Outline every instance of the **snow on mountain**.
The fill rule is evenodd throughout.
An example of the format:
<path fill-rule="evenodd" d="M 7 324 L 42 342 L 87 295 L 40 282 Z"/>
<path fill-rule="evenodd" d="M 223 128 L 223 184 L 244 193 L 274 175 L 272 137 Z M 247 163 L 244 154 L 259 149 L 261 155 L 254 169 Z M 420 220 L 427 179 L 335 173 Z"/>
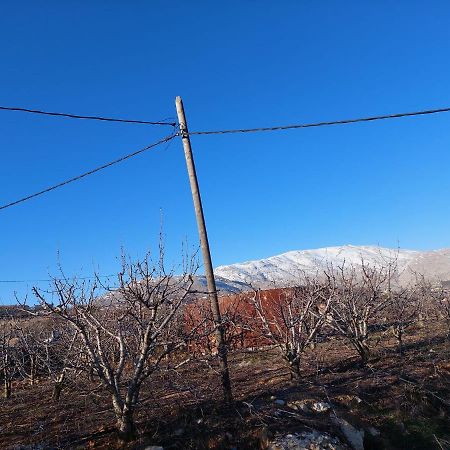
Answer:
<path fill-rule="evenodd" d="M 222 277 L 215 275 L 216 288 L 219 294 L 225 294 L 238 293 L 249 288 L 248 284 L 242 282 L 238 280 L 229 280 Z M 197 275 L 194 279 L 194 283 L 192 289 L 199 292 L 199 294 L 205 294 L 205 296 L 208 291 L 206 277 L 203 275 Z"/>
<path fill-rule="evenodd" d="M 370 265 L 380 267 L 396 259 L 401 281 L 405 283 L 411 280 L 415 273 L 444 280 L 450 280 L 450 249 L 446 249 L 431 251 L 419 251 L 399 249 L 391 249 L 374 246 L 360 246 L 347 245 L 336 247 L 329 247 L 311 250 L 292 251 L 264 259 L 217 267 L 214 272 L 225 286 L 228 282 L 250 284 L 255 287 L 263 288 L 275 285 L 282 286 L 291 286 L 297 283 L 302 273 L 313 274 L 320 273 L 331 266 L 338 267 L 345 263 L 346 266 L 358 266 L 363 262 Z"/>
<path fill-rule="evenodd" d="M 359 265 L 363 262 L 372 266 L 381 267 L 397 259 L 397 264 L 400 275 L 400 282 L 407 284 L 416 274 L 420 274 L 443 281 L 450 281 L 450 249 L 445 249 L 425 252 L 399 249 L 391 249 L 373 246 L 357 246 L 347 245 L 338 247 L 330 247 L 311 250 L 292 251 L 264 259 L 217 267 L 215 271 L 216 284 L 219 295 L 231 294 L 255 288 L 285 287 L 298 285 L 301 276 L 304 272 L 311 275 L 320 274 L 331 266 L 336 268 L 341 266 L 345 263 L 347 267 Z M 205 297 L 208 290 L 205 275 L 195 275 L 192 288 L 196 293 L 196 297 Z M 103 296 L 101 300 L 106 301 L 117 299 L 117 291 Z M 174 282 L 180 279 L 175 275 Z"/>

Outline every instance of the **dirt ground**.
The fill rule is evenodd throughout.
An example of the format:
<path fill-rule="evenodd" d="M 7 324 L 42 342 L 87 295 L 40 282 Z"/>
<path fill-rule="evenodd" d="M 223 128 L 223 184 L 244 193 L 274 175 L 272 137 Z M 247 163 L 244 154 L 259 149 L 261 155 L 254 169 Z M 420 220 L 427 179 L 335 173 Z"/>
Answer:
<path fill-rule="evenodd" d="M 220 400 L 221 394 L 214 360 L 194 361 L 184 365 L 179 371 L 151 378 L 142 393 L 138 413 L 139 439 L 125 447 L 131 449 L 144 448 L 148 445 L 160 445 L 167 449 L 258 449 L 265 439 L 278 433 L 317 429 L 344 438 L 332 423 L 333 414 L 342 417 L 357 428 L 366 430 L 364 443 L 365 449 L 450 449 L 450 343 L 441 327 L 431 323 L 425 328 L 410 330 L 406 338 L 405 354 L 402 358 L 397 354 L 393 340 L 383 338 L 378 344 L 369 366 L 362 367 L 353 351 L 342 339 L 334 339 L 320 344 L 306 355 L 303 364 L 303 376 L 300 382 L 292 383 L 287 370 L 275 349 L 255 352 L 239 351 L 230 354 L 230 364 L 235 400 L 231 406 L 224 407 Z M 12 398 L 0 400 L 0 449 L 73 449 L 91 448 L 102 449 L 119 448 L 114 430 L 114 421 L 106 393 L 95 386 L 83 389 L 76 383 L 65 390 L 59 403 L 51 401 L 52 387 L 48 381 L 42 379 L 34 386 L 20 384 L 14 385 Z M 324 401 L 333 407 L 326 412 L 318 413 L 292 409 L 292 403 L 299 400 Z"/>

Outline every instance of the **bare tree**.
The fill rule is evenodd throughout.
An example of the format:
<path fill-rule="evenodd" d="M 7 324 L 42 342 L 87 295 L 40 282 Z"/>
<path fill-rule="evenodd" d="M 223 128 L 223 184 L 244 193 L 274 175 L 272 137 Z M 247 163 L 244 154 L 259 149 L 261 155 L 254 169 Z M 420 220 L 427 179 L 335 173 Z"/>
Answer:
<path fill-rule="evenodd" d="M 23 379 L 28 381 L 30 385 L 34 385 L 38 376 L 42 370 L 42 363 L 45 350 L 42 341 L 44 340 L 45 330 L 43 326 L 43 319 L 37 319 L 33 320 L 28 317 L 24 319 L 13 319 L 12 326 L 16 337 L 15 341 L 15 345 L 17 365 L 18 372 Z"/>
<path fill-rule="evenodd" d="M 184 322 L 187 329 L 191 330 L 195 329 L 195 333 L 190 333 L 190 338 L 188 342 L 188 350 L 190 357 L 197 358 L 200 356 L 210 355 L 217 351 L 217 346 L 215 346 L 213 341 L 214 337 L 214 324 L 210 304 L 203 299 L 198 299 L 195 303 L 188 306 L 184 311 Z"/>
<path fill-rule="evenodd" d="M 43 350 L 41 354 L 40 364 L 44 373 L 53 384 L 52 400 L 56 402 L 60 400 L 61 394 L 63 390 L 68 384 L 69 379 L 73 382 L 78 379 L 83 372 L 89 372 L 90 366 L 85 354 L 79 338 L 78 330 L 59 320 L 60 321 L 53 321 L 51 329 L 47 336 L 40 339 L 40 344 Z"/>
<path fill-rule="evenodd" d="M 333 285 L 336 293 L 336 302 L 332 303 L 329 325 L 336 331 L 347 339 L 359 354 L 363 363 L 367 363 L 371 353 L 371 349 L 369 340 L 371 329 L 380 313 L 388 304 L 390 299 L 386 293 L 388 289 L 388 284 L 393 267 L 377 267 L 371 266 L 362 261 L 359 267 L 343 265 L 337 269 L 331 268 L 326 273 L 329 283 Z"/>
<path fill-rule="evenodd" d="M 189 349 L 192 356 L 217 354 L 217 346 L 215 342 L 215 325 L 213 315 L 209 303 L 204 299 L 200 299 L 185 309 L 185 323 L 190 333 Z M 247 320 L 248 304 L 244 294 L 236 294 L 219 297 L 219 301 L 222 321 L 222 326 L 224 330 L 225 341 L 228 351 L 236 350 L 247 346 L 249 342 L 249 338 L 252 332 Z"/>
<path fill-rule="evenodd" d="M 450 294 L 448 290 L 443 287 L 432 293 L 439 306 L 439 312 L 441 316 L 445 321 L 447 326 L 447 338 L 450 338 Z"/>
<path fill-rule="evenodd" d="M 17 368 L 14 344 L 16 340 L 14 336 L 13 328 L 10 321 L 4 321 L 0 327 L 0 375 L 3 380 L 3 394 L 4 398 L 8 398 L 11 396 L 12 388 L 12 382 L 17 373 Z"/>
<path fill-rule="evenodd" d="M 416 286 L 408 286 L 404 287 L 398 286 L 394 288 L 390 287 L 386 295 L 388 296 L 388 301 L 386 311 L 387 320 L 389 320 L 391 329 L 394 336 L 397 341 L 397 347 L 399 355 L 403 355 L 403 341 L 404 335 L 408 327 L 409 327 L 418 320 L 421 309 L 421 298 L 417 291 Z"/>
<path fill-rule="evenodd" d="M 440 320 L 445 322 L 447 330 L 447 338 L 450 338 L 450 289 L 443 283 L 437 281 L 433 282 L 422 277 L 419 287 L 423 297 L 424 309 L 423 316 Z"/>
<path fill-rule="evenodd" d="M 90 366 L 110 395 L 120 439 L 126 442 L 134 438 L 136 431 L 134 415 L 143 382 L 157 370 L 165 356 L 183 345 L 183 340 L 173 333 L 171 324 L 189 295 L 193 281 L 192 274 L 196 268 L 192 260 L 184 269 L 183 275 L 175 277 L 173 272 L 165 273 L 161 252 L 159 260 L 154 264 L 148 256 L 142 261 L 132 263 L 122 258 L 122 270 L 118 276 L 118 287 L 99 297 L 102 287 L 98 278 L 94 283 L 71 281 L 65 278 L 53 280 L 53 297 L 34 287 L 33 291 L 36 297 L 49 313 L 60 318 L 72 327 L 83 350 Z"/>
<path fill-rule="evenodd" d="M 251 302 L 255 312 L 254 330 L 260 330 L 263 337 L 269 342 L 277 347 L 289 367 L 291 378 L 298 379 L 300 375 L 301 359 L 307 347 L 313 343 L 326 320 L 334 298 L 334 292 L 328 283 L 324 283 L 315 278 L 305 276 L 300 287 L 292 289 L 283 289 L 268 291 L 255 290 L 251 298 Z"/>

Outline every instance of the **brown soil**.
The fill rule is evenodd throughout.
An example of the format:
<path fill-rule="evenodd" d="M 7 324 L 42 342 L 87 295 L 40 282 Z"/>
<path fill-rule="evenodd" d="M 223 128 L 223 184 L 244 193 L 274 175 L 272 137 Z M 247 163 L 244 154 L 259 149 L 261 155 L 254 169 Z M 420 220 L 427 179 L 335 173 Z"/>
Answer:
<path fill-rule="evenodd" d="M 159 445 L 174 449 L 252 449 L 259 448 L 264 437 L 279 432 L 293 432 L 313 428 L 330 432 L 339 436 L 330 419 L 334 412 L 359 428 L 375 427 L 381 434 L 374 437 L 366 432 L 365 449 L 434 449 L 450 448 L 450 342 L 437 324 L 429 324 L 427 328 L 410 330 L 406 338 L 406 351 L 402 358 L 396 353 L 394 342 L 385 338 L 381 340 L 370 364 L 363 368 L 352 350 L 343 340 L 335 339 L 320 344 L 305 356 L 302 380 L 294 384 L 290 381 L 288 371 L 274 349 L 255 352 L 237 351 L 229 355 L 235 399 L 234 404 L 224 408 L 220 400 L 221 394 L 214 360 L 190 362 L 177 372 L 152 378 L 145 387 L 138 413 L 138 428 L 141 438 L 125 447 L 131 449 L 143 448 L 147 445 Z M 51 401 L 52 386 L 47 380 L 41 380 L 34 386 L 15 384 L 11 399 L 0 399 L 0 449 L 119 448 L 114 429 L 114 419 L 105 392 L 92 386 L 82 389 L 78 384 L 68 387 L 57 404 Z M 274 404 L 271 395 L 288 402 L 304 399 L 330 402 L 334 409 L 326 413 L 309 413 Z"/>

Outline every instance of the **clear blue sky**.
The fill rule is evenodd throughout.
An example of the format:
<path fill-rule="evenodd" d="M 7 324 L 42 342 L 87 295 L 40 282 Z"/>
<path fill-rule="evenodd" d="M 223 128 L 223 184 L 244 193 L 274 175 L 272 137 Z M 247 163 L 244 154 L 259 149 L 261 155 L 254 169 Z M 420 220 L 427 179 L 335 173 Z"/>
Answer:
<path fill-rule="evenodd" d="M 3 2 L 0 20 L 1 63 L 0 78 L 0 104 L 69 112 L 157 120 L 175 115 L 174 96 L 182 95 L 191 130 L 244 127 L 327 120 L 450 106 L 450 4 L 445 1 L 312 2 L 304 1 L 149 1 L 35 2 Z M 192 138 L 215 265 L 265 257 L 285 251 L 351 243 L 426 249 L 450 246 L 450 175 L 450 114 L 344 126 L 262 134 L 196 137 Z M 122 246 L 134 257 L 155 246 L 163 209 L 168 265 L 178 260 L 183 239 L 195 246 L 198 241 L 181 143 L 177 138 L 168 149 L 158 149 L 39 198 L 0 212 L 0 280 L 40 279 L 55 271 L 58 254 L 67 274 L 90 275 L 96 266 L 103 273 L 114 273 Z M 0 111 L 0 203 L 5 203 L 104 163 L 159 139 L 168 131 L 160 128 L 59 119 Z M 12 291 L 26 292 L 28 284 L 0 284 L 0 302 L 10 302 Z"/>

